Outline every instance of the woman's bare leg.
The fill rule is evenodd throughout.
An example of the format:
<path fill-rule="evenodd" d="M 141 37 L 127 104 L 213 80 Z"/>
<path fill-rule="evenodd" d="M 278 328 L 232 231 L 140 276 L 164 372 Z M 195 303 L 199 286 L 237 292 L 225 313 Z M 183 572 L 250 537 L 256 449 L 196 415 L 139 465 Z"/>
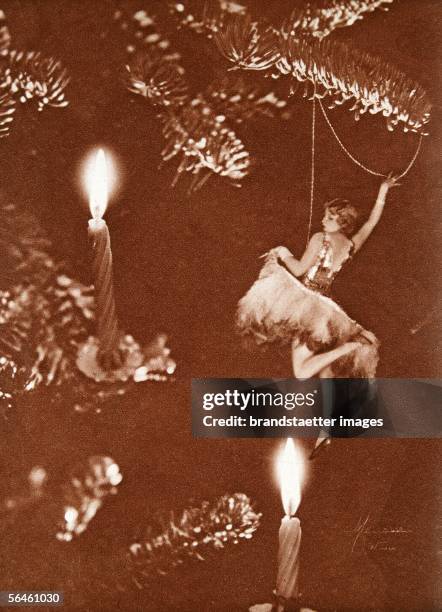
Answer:
<path fill-rule="evenodd" d="M 334 391 L 333 382 L 330 378 L 331 371 L 327 368 L 320 373 L 322 397 L 322 414 L 325 419 L 331 418 L 333 412 L 334 398 Z M 315 445 L 315 450 L 330 437 L 330 433 L 328 429 L 321 427 Z"/>
<path fill-rule="evenodd" d="M 327 379 L 332 377 L 331 365 L 335 360 L 348 354 L 358 346 L 358 342 L 348 342 L 330 351 L 316 355 L 304 345 L 300 345 L 295 341 L 292 345 L 292 361 L 294 373 L 296 378 L 309 378 L 316 375 L 321 378 L 323 410 L 323 417 L 327 418 L 331 416 L 333 407 L 333 383 Z M 309 458 L 312 459 L 316 456 L 321 446 L 330 443 L 330 434 L 328 430 L 321 428 L 317 437 L 315 446 Z"/>
<path fill-rule="evenodd" d="M 294 341 L 292 344 L 292 361 L 294 376 L 297 378 L 301 378 L 305 379 L 313 377 L 317 375 L 321 377 L 321 372 L 338 359 L 352 352 L 361 344 L 357 342 L 347 342 L 328 352 L 316 354 L 309 350 L 306 345 Z"/>

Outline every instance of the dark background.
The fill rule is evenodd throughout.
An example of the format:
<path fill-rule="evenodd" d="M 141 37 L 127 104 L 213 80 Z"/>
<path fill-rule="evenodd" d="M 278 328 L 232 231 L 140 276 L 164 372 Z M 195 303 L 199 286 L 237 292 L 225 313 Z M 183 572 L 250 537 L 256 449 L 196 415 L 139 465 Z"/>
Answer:
<path fill-rule="evenodd" d="M 109 500 L 83 536 L 67 546 L 50 539 L 50 515 L 44 508 L 2 520 L 1 589 L 64 589 L 68 609 L 110 609 L 239 610 L 270 597 L 274 577 L 278 527 L 282 512 L 272 469 L 277 443 L 263 440 L 194 441 L 190 436 L 190 377 L 291 376 L 288 352 L 248 356 L 238 344 L 232 324 L 237 301 L 255 279 L 260 265 L 259 255 L 278 244 L 284 244 L 300 256 L 305 243 L 308 217 L 311 106 L 300 97 L 290 123 L 261 119 L 238 130 L 257 163 L 240 190 L 215 177 L 201 191 L 188 197 L 186 177 L 172 190 L 173 162 L 158 171 L 162 143 L 161 126 L 146 101 L 128 93 L 122 82 L 126 40 L 112 18 L 117 2 L 68 0 L 4 0 L 0 7 L 6 12 L 15 48 L 37 49 L 60 58 L 73 78 L 67 90 L 69 108 L 36 113 L 24 107 L 16 118 L 10 137 L 0 143 L 1 187 L 6 197 L 33 210 L 53 241 L 54 255 L 67 261 L 80 281 L 91 282 L 86 228 L 88 214 L 78 181 L 78 166 L 90 149 L 102 144 L 113 150 L 123 174 L 120 189 L 107 215 L 114 257 L 116 297 L 121 324 L 143 342 L 159 331 L 166 331 L 178 365 L 177 382 L 164 386 L 143 386 L 126 399 L 112 403 L 100 414 L 76 415 L 69 406 L 55 412 L 41 395 L 29 400 L 5 423 L 0 452 L 5 495 L 22 482 L 33 465 L 44 465 L 56 481 L 76 461 L 93 454 L 110 454 L 119 464 L 125 477 L 118 496 Z M 303 527 L 303 580 L 306 602 L 321 609 L 438 610 L 436 594 L 439 469 L 440 444 L 436 441 L 338 440 L 312 465 L 299 514 Z M 434 104 L 433 118 L 419 158 L 401 186 L 390 192 L 382 222 L 364 249 L 336 280 L 335 299 L 359 322 L 376 333 L 382 342 L 379 377 L 441 376 L 435 318 L 415 336 L 408 331 L 437 307 L 440 230 L 440 64 L 439 57 L 440 1 L 397 0 L 388 12 L 378 12 L 333 35 L 392 61 L 426 88 Z M 264 514 L 260 531 L 250 543 L 179 571 L 140 594 L 131 593 L 118 599 L 112 591 L 96 596 L 99 581 L 110 582 L 127 543 L 156 510 L 183 509 L 192 497 L 197 502 L 237 490 L 249 494 Z M 358 169 L 342 152 L 320 116 L 317 133 L 317 174 L 314 228 L 319 227 L 323 200 L 346 196 L 366 215 L 374 202 L 380 181 Z M 380 172 L 403 170 L 415 150 L 416 136 L 387 131 L 380 117 L 363 117 L 358 125 L 344 109 L 329 112 L 337 130 L 356 157 Z M 215 55 L 205 55 L 202 43 L 185 33 L 180 38 L 185 64 L 196 92 L 207 85 L 225 63 Z M 352 551 L 355 526 L 368 515 L 373 531 L 403 527 L 409 534 L 372 535 Z M 252 4 L 278 22 L 294 4 L 288 0 Z M 128 11 L 141 5 L 123 2 Z"/>

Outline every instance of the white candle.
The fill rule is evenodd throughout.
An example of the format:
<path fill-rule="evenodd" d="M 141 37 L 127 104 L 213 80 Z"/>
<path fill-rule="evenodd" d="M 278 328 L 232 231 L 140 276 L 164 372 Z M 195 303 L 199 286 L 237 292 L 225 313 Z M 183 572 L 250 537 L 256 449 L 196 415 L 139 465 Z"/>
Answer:
<path fill-rule="evenodd" d="M 113 285 L 113 276 L 112 255 L 109 231 L 103 216 L 107 208 L 109 193 L 109 173 L 104 150 L 99 148 L 87 171 L 86 180 L 89 197 L 89 205 L 92 216 L 88 223 L 88 231 L 93 251 L 93 268 L 95 292 L 95 309 L 97 325 L 97 335 L 99 342 L 99 356 L 101 364 L 107 369 L 115 365 L 119 365 L 118 348 L 121 336 L 116 313 Z"/>
<path fill-rule="evenodd" d="M 284 606 L 281 601 L 297 598 L 299 594 L 299 561 L 301 541 L 301 525 L 299 520 L 295 515 L 301 500 L 301 484 L 303 473 L 303 462 L 301 454 L 295 447 L 293 439 L 289 438 L 286 442 L 285 448 L 278 462 L 278 469 L 282 502 L 285 513 L 279 531 L 278 568 L 276 587 L 276 594 L 279 600 L 278 610 L 283 610 Z"/>
<path fill-rule="evenodd" d="M 276 595 L 285 599 L 296 598 L 299 593 L 298 580 L 299 582 L 299 558 L 302 534 L 300 520 L 295 517 L 284 516 L 281 522 L 279 533 L 278 566 L 278 571 L 276 585 Z"/>

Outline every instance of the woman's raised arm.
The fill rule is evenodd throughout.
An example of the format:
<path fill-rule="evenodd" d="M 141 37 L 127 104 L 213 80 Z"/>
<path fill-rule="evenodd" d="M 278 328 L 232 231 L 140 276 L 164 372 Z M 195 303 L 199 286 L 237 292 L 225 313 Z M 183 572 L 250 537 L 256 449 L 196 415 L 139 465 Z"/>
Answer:
<path fill-rule="evenodd" d="M 368 238 L 379 221 L 382 215 L 385 204 L 387 194 L 390 188 L 399 185 L 396 178 L 389 175 L 381 184 L 375 204 L 368 219 L 359 230 L 352 238 L 355 248 L 355 252 L 358 251 Z"/>
<path fill-rule="evenodd" d="M 292 274 L 297 277 L 302 276 L 313 264 L 322 246 L 323 234 L 320 232 L 314 234 L 310 240 L 308 245 L 301 259 L 300 260 L 296 259 L 292 254 L 287 254 L 287 250 L 281 250 L 281 253 L 276 252 L 278 257 Z"/>

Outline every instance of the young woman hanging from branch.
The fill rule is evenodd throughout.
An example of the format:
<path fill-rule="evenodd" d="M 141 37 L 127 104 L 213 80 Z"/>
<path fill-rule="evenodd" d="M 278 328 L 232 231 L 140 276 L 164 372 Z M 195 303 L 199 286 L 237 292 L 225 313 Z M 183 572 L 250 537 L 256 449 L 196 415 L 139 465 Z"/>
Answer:
<path fill-rule="evenodd" d="M 399 185 L 394 177 L 389 176 L 382 182 L 376 202 L 367 220 L 357 232 L 353 234 L 357 213 L 348 201 L 337 199 L 327 203 L 322 223 L 324 231 L 313 234 L 301 259 L 296 259 L 286 247 L 276 247 L 266 254 L 266 261 L 258 279 L 238 304 L 237 325 L 242 335 L 251 338 L 259 345 L 275 342 L 290 343 L 294 376 L 298 378 L 323 377 L 352 377 L 371 378 L 375 376 L 378 357 L 378 342 L 375 336 L 349 317 L 330 297 L 332 282 L 343 266 L 363 245 L 381 218 L 389 188 Z"/>

